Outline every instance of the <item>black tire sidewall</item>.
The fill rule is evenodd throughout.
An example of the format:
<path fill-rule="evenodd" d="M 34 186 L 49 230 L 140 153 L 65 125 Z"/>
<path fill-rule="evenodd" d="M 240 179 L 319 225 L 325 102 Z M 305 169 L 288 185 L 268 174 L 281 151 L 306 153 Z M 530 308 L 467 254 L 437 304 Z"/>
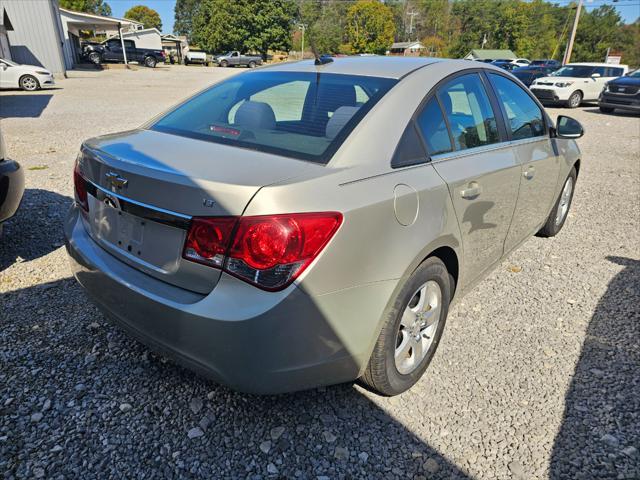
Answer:
<path fill-rule="evenodd" d="M 386 332 L 385 358 L 386 374 L 390 389 L 395 393 L 400 393 L 411 387 L 420 379 L 432 360 L 444 330 L 451 296 L 451 288 L 450 277 L 443 263 L 438 258 L 432 257 L 421 264 L 407 280 L 398 295 L 384 328 L 390 330 Z M 395 365 L 395 342 L 401 319 L 404 310 L 419 287 L 430 280 L 436 281 L 440 287 L 442 295 L 442 305 L 439 322 L 434 339 L 425 357 L 418 368 L 406 375 L 399 373 Z"/>
<path fill-rule="evenodd" d="M 220 62 L 220 66 L 224 68 L 226 68 L 228 66 L 228 62 L 226 60 L 222 60 L 224 61 Z"/>
<path fill-rule="evenodd" d="M 577 173 L 575 167 L 572 167 L 572 169 L 563 183 L 555 203 L 554 203 L 553 208 L 548 217 L 546 223 L 542 229 L 538 232 L 539 236 L 548 237 L 552 237 L 556 235 L 560 232 L 567 220 L 572 204 L 577 182 Z M 573 182 L 573 186 L 566 214 L 560 223 L 561 224 L 556 224 L 555 220 L 559 204 L 561 200 L 563 190 L 569 178 L 572 178 Z"/>
<path fill-rule="evenodd" d="M 157 62 L 156 61 L 154 58 L 150 56 L 145 58 L 144 63 L 148 68 L 155 68 Z"/>
<path fill-rule="evenodd" d="M 256 64 L 254 61 L 250 61 L 252 62 L 249 62 L 248 67 L 251 68 L 255 68 Z"/>

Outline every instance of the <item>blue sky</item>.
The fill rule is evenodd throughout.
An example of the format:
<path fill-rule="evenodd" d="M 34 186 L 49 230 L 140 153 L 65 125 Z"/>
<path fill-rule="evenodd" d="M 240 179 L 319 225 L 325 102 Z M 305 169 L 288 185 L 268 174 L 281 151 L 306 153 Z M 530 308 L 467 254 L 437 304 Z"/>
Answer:
<path fill-rule="evenodd" d="M 123 17 L 125 12 L 131 7 L 142 4 L 154 9 L 160 14 L 163 26 L 163 33 L 171 33 L 173 29 L 175 0 L 106 0 L 111 7 L 113 16 L 119 17 Z M 590 10 L 604 4 L 613 4 L 620 13 L 626 23 L 634 22 L 640 15 L 640 0 L 619 0 L 615 3 L 611 0 L 585 0 L 585 7 Z M 567 4 L 570 0 L 553 0 L 552 3 Z"/>

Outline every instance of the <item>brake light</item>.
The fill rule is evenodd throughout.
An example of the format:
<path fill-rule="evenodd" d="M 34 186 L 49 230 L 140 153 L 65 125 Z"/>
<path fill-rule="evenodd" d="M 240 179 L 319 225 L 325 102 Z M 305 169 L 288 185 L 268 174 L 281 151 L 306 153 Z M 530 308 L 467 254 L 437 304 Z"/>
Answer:
<path fill-rule="evenodd" d="M 336 211 L 323 213 L 307 213 L 246 217 L 194 218 L 188 233 L 183 256 L 187 259 L 222 269 L 241 279 L 266 290 L 279 290 L 286 287 L 298 277 L 318 255 L 336 232 L 342 221 L 342 215 Z"/>
<path fill-rule="evenodd" d="M 80 172 L 79 163 L 76 159 L 73 176 L 74 180 L 74 184 L 75 198 L 76 202 L 83 210 L 87 212 L 89 211 L 87 189 L 86 184 L 86 180 Z"/>

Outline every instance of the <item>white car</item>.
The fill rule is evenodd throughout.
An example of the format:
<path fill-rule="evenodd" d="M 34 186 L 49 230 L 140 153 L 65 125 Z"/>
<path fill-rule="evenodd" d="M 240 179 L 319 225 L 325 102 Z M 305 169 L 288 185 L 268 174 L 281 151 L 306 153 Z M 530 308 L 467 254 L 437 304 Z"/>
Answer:
<path fill-rule="evenodd" d="M 535 96 L 544 103 L 562 103 L 571 108 L 576 108 L 584 101 L 597 101 L 606 83 L 615 78 L 625 75 L 628 71 L 628 65 L 616 65 L 601 63 L 572 63 L 564 66 L 549 76 L 536 79 L 530 87 Z"/>
<path fill-rule="evenodd" d="M 28 91 L 34 91 L 44 87 L 55 85 L 54 77 L 51 72 L 42 67 L 30 65 L 23 65 L 4 59 L 0 58 L 0 88 L 19 88 Z"/>
<path fill-rule="evenodd" d="M 511 63 L 520 66 L 529 66 L 531 62 L 531 61 L 525 58 L 519 58 L 512 60 Z"/>

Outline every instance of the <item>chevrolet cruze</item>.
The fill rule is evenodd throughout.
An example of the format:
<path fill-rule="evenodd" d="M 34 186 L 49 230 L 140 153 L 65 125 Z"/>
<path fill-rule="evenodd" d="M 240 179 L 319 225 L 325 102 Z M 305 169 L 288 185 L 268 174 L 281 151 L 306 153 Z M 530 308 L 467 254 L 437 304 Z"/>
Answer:
<path fill-rule="evenodd" d="M 419 58 L 354 57 L 280 64 L 233 76 L 193 96 L 140 128 L 87 140 L 82 146 L 74 169 L 75 201 L 66 222 L 66 243 L 75 277 L 105 314 L 143 342 L 230 387 L 247 392 L 276 393 L 357 380 L 385 396 L 401 393 L 418 381 L 432 359 L 442 335 L 449 307 L 532 234 L 553 237 L 565 224 L 580 167 L 580 152 L 574 140 L 582 135 L 580 123 L 562 115 L 554 125 L 533 95 L 518 80 L 498 68 L 473 62 Z"/>

